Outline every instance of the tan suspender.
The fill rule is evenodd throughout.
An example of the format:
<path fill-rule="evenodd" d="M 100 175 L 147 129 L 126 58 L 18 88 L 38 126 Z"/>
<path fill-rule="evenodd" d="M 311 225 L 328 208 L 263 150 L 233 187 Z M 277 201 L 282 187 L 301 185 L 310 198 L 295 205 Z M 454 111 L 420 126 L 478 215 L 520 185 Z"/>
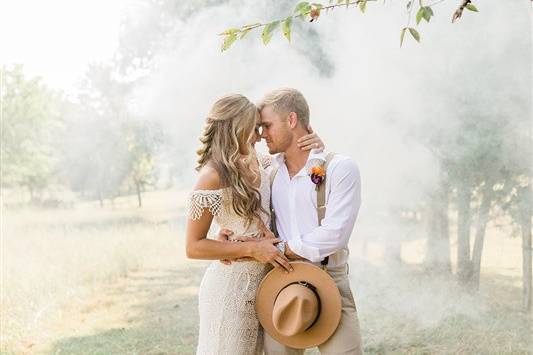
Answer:
<path fill-rule="evenodd" d="M 317 205 L 318 225 L 320 226 L 322 221 L 325 216 L 326 210 L 325 201 L 326 203 L 326 188 L 324 183 L 316 186 L 317 194 Z M 335 153 L 331 152 L 326 156 L 326 159 L 324 163 L 323 168 L 326 173 L 326 180 L 327 178 L 327 168 L 329 164 L 334 157 Z"/>
<path fill-rule="evenodd" d="M 321 183 L 323 184 L 317 185 L 317 205 L 318 225 L 320 226 L 322 225 L 322 221 L 325 216 L 326 210 L 325 201 L 326 203 L 326 190 L 325 183 Z M 330 152 L 326 157 L 326 161 L 324 163 L 323 168 L 326 173 L 326 180 L 327 178 L 327 169 L 330 162 L 334 158 L 335 153 Z M 327 256 L 321 261 L 322 269 L 326 270 L 329 260 L 329 256 Z"/>
<path fill-rule="evenodd" d="M 279 238 L 278 230 L 277 232 L 276 220 L 275 211 L 273 207 L 272 198 L 272 188 L 275 177 L 279 169 L 279 165 L 275 165 L 277 166 L 274 166 L 272 171 L 270 175 L 270 202 L 271 222 L 271 230 L 277 238 L 278 236 Z"/>
<path fill-rule="evenodd" d="M 320 226 L 325 215 L 326 211 L 326 192 L 325 182 L 316 186 L 317 196 L 317 209 L 318 225 Z M 271 194 L 270 198 L 271 220 L 271 229 L 277 238 L 279 236 L 276 225 L 276 218 L 275 213 L 272 202 L 272 188 L 275 177 L 280 167 L 275 165 L 270 175 L 270 180 Z M 329 164 L 334 157 L 335 153 L 331 152 L 327 154 L 324 164 L 323 162 L 323 168 L 326 173 L 326 180 L 327 178 L 327 168 Z M 321 263 L 325 269 L 325 267 L 329 260 L 329 255 Z"/>

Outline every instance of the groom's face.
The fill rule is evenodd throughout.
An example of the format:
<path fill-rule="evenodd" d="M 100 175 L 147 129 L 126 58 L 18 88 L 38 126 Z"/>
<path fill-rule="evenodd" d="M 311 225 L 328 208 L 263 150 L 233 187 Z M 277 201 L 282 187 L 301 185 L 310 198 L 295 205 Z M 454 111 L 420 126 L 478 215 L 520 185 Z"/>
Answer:
<path fill-rule="evenodd" d="M 289 114 L 279 114 L 273 110 L 272 106 L 266 105 L 261 111 L 261 121 L 262 131 L 261 138 L 263 138 L 267 144 L 270 154 L 274 154 L 286 151 L 291 144 L 293 135 L 289 121 Z"/>

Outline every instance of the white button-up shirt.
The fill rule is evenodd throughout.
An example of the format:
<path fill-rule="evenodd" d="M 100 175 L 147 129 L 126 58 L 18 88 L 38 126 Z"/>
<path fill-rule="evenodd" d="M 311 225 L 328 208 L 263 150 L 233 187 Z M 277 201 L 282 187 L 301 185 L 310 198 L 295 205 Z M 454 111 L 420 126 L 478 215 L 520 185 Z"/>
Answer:
<path fill-rule="evenodd" d="M 291 179 L 282 153 L 275 157 L 275 162 L 279 167 L 272 186 L 272 203 L 276 217 L 276 225 L 280 239 L 285 240 L 292 251 L 318 265 L 326 256 L 330 256 L 328 266 L 333 267 L 344 265 L 348 260 L 349 251 L 348 244 L 359 210 L 361 202 L 361 186 L 359 169 L 351 158 L 336 154 L 327 167 L 325 182 L 326 186 L 326 212 L 321 226 L 318 225 L 316 185 L 311 181 L 310 174 L 311 168 L 318 163 L 325 161 L 327 153 L 312 150 L 304 167 Z"/>

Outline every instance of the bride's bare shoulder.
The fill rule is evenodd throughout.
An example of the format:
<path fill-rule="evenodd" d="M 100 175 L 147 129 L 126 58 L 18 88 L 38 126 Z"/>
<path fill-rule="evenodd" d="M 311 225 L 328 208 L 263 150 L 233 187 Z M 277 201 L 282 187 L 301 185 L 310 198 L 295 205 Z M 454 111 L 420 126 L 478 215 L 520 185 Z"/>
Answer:
<path fill-rule="evenodd" d="M 222 188 L 221 183 L 220 176 L 216 169 L 208 165 L 204 165 L 199 171 L 194 189 L 195 190 L 217 190 Z"/>

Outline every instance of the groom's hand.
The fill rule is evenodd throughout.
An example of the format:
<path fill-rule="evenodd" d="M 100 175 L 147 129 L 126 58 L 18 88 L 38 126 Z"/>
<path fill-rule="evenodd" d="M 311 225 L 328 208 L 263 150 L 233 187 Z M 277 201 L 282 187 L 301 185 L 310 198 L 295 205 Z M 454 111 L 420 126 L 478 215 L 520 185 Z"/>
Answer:
<path fill-rule="evenodd" d="M 220 229 L 217 235 L 216 240 L 224 242 L 227 242 L 230 236 L 234 234 L 233 233 L 231 230 L 222 228 L 224 229 Z M 230 265 L 232 262 L 232 260 L 228 259 L 224 259 L 220 260 L 220 262 L 226 265 Z"/>
<path fill-rule="evenodd" d="M 223 228 L 221 229 L 220 229 L 217 235 L 216 239 L 220 241 L 228 241 L 229 237 L 233 235 L 234 234 L 231 230 Z"/>
<path fill-rule="evenodd" d="M 233 240 L 241 242 L 256 242 L 262 240 L 262 238 L 253 237 L 247 236 L 237 236 L 233 238 Z"/>

